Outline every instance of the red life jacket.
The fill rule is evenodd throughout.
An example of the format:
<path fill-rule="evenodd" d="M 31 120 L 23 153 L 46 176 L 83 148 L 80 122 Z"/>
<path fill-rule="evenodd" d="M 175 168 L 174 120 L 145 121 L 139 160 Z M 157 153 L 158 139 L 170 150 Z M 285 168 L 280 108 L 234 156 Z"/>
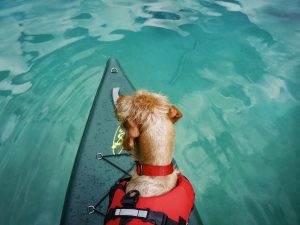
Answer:
<path fill-rule="evenodd" d="M 125 193 L 126 184 L 128 181 L 124 180 L 112 187 L 110 194 L 110 202 L 105 220 L 105 225 L 154 225 L 152 224 L 161 225 L 186 225 L 188 221 L 190 214 L 194 204 L 195 195 L 194 190 L 187 178 L 180 174 L 178 177 L 178 182 L 176 187 L 163 195 L 151 197 L 139 197 L 138 191 L 133 191 Z"/>

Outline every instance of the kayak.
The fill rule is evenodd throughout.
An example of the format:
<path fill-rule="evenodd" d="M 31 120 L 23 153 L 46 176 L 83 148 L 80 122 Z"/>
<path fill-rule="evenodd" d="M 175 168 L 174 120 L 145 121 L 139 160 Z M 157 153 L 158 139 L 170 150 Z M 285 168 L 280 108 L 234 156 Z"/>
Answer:
<path fill-rule="evenodd" d="M 70 179 L 66 195 L 60 225 L 104 225 L 104 216 L 108 206 L 108 193 L 111 187 L 120 179 L 130 176 L 130 171 L 134 168 L 135 164 L 128 154 L 122 150 L 122 139 L 124 132 L 119 126 L 118 122 L 115 117 L 114 103 L 119 95 L 129 95 L 135 91 L 134 87 L 128 79 L 119 63 L 116 59 L 108 59 L 106 67 L 96 94 L 93 103 L 85 128 L 79 147 Z M 202 221 L 195 206 L 189 219 L 189 225 L 202 225 Z"/>

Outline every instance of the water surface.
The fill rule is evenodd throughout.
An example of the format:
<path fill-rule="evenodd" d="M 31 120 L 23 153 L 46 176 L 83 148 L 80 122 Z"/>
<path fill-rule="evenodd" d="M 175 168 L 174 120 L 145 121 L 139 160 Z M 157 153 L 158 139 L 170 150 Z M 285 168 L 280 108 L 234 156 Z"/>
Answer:
<path fill-rule="evenodd" d="M 300 223 L 299 163 L 300 103 L 299 75 L 300 71 L 300 3 L 294 0 L 265 2 L 261 1 L 198 1 L 194 0 L 174 1 L 141 1 L 135 2 L 123 0 L 105 1 L 43 1 L 32 0 L 28 1 L 0 1 L 0 177 L 1 181 L 0 196 L 1 224 L 11 225 L 24 224 L 59 224 L 60 217 L 68 181 L 86 120 L 107 59 L 111 56 L 119 59 L 132 83 L 137 87 L 166 94 L 184 113 L 183 119 L 178 122 L 175 157 L 184 174 L 192 181 L 196 191 L 196 203 L 204 224 L 233 225 L 247 224 L 295 225 Z"/>

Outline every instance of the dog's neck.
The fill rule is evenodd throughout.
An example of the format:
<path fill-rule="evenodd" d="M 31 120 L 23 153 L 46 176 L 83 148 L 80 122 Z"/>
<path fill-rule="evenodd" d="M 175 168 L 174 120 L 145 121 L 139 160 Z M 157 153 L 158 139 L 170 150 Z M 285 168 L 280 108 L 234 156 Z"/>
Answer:
<path fill-rule="evenodd" d="M 137 146 L 138 148 L 135 153 L 135 158 L 140 164 L 161 166 L 165 165 L 169 165 L 172 161 L 173 157 L 173 149 L 175 137 L 175 130 L 172 123 L 170 123 L 163 121 L 158 121 L 152 124 L 145 129 L 141 134 L 137 141 Z"/>

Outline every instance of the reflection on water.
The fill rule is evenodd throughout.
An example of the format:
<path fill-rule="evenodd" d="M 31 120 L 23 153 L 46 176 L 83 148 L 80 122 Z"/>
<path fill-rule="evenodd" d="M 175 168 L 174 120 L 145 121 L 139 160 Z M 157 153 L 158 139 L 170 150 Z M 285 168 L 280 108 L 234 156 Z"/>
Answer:
<path fill-rule="evenodd" d="M 184 113 L 184 117 L 178 124 L 175 156 L 180 167 L 191 180 L 197 192 L 196 203 L 205 224 L 299 224 L 299 157 L 300 97 L 299 86 L 300 58 L 299 51 L 299 3 L 292 1 L 284 2 L 278 0 L 267 3 L 263 1 L 203 1 L 187 0 L 175 2 L 170 0 L 166 1 L 69 1 L 62 3 L 56 0 L 50 3 L 32 0 L 25 2 L 1 1 L 0 10 L 0 177 L 6 183 L 0 187 L 0 207 L 1 213 L 0 224 L 58 224 L 70 173 L 88 113 L 106 61 L 109 56 L 117 57 L 121 62 L 127 74 L 136 87 L 165 93 Z"/>

